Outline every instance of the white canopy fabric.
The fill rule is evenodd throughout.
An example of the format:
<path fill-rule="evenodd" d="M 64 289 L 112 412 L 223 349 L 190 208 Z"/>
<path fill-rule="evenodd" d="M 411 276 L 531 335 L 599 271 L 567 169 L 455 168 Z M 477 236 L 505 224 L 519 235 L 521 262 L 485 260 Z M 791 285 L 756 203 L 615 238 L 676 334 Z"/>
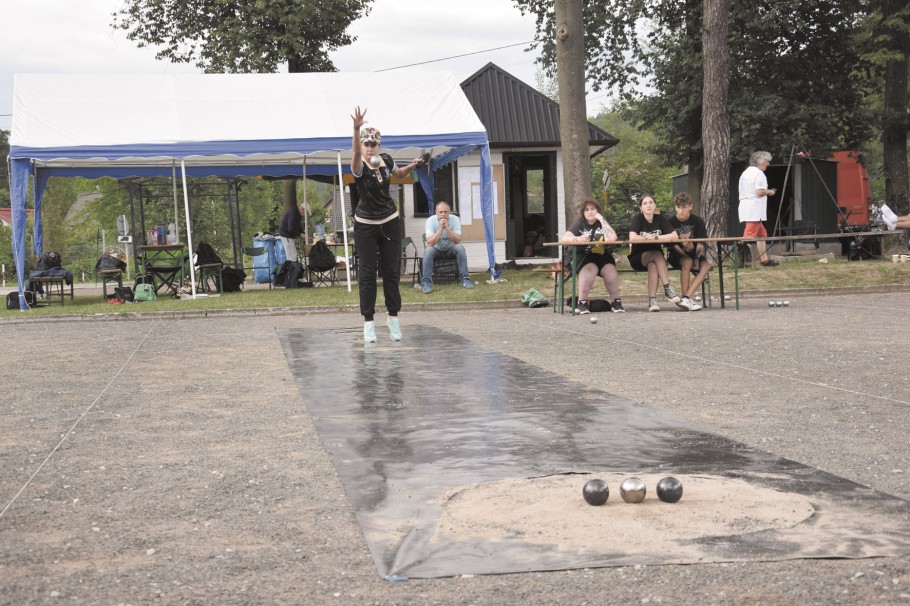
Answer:
<path fill-rule="evenodd" d="M 481 150 L 481 201 L 491 273 L 496 273 L 493 246 L 492 171 L 486 130 L 451 73 L 430 71 L 401 77 L 382 73 L 113 75 L 65 75 L 17 74 L 14 78 L 13 118 L 10 146 L 13 247 L 21 294 L 23 287 L 25 240 L 25 201 L 28 176 L 35 178 L 35 253 L 44 252 L 39 202 L 49 176 L 169 176 L 176 164 L 184 165 L 187 176 L 301 175 L 305 158 L 307 174 L 332 174 L 349 170 L 353 129 L 351 116 L 356 105 L 366 109 L 367 124 L 381 130 L 383 150 L 402 164 L 428 152 L 434 169 L 476 150 Z"/>

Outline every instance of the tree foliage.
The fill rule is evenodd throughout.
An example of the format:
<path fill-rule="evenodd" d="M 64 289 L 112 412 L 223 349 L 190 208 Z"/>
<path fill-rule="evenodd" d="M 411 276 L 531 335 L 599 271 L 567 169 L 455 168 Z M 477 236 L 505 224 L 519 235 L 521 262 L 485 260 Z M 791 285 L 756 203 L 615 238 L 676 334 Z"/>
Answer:
<path fill-rule="evenodd" d="M 729 95 L 732 157 L 743 158 L 756 149 L 766 149 L 778 155 L 788 152 L 791 141 L 799 141 L 809 149 L 826 151 L 836 147 L 858 147 L 865 141 L 872 115 L 863 100 L 871 83 L 855 43 L 864 6 L 861 0 L 766 0 L 760 3 L 733 0 L 730 38 L 731 76 Z M 660 137 L 655 148 L 671 163 L 692 163 L 692 150 L 701 150 L 702 55 L 701 51 L 702 1 L 696 0 L 587 0 L 585 4 L 587 80 L 593 89 L 613 88 L 626 102 L 627 117 L 655 130 Z M 552 42 L 553 14 L 545 0 L 516 0 L 521 9 L 537 15 L 537 39 L 542 48 L 542 60 L 550 70 L 554 64 Z"/>
<path fill-rule="evenodd" d="M 675 168 L 667 167 L 664 159 L 652 152 L 656 136 L 648 130 L 639 128 L 637 124 L 628 121 L 617 111 L 609 110 L 601 113 L 590 121 L 618 138 L 622 143 L 595 157 L 592 162 L 592 191 L 601 193 L 604 169 L 608 171 L 610 178 L 608 205 L 606 217 L 622 238 L 626 236 L 632 215 L 638 212 L 638 201 L 644 193 L 654 194 L 659 208 L 666 212 L 672 210 L 672 176 L 680 171 Z"/>
<path fill-rule="evenodd" d="M 179 63 L 193 63 L 203 71 L 217 73 L 258 73 L 275 72 L 280 64 L 288 62 L 290 72 L 319 71 L 335 71 L 329 52 L 353 42 L 355 38 L 347 33 L 348 26 L 357 19 L 368 14 L 372 0 L 197 0 L 190 2 L 179 0 L 126 0 L 122 8 L 113 14 L 113 27 L 127 31 L 127 37 L 142 46 L 159 47 L 156 57 Z"/>

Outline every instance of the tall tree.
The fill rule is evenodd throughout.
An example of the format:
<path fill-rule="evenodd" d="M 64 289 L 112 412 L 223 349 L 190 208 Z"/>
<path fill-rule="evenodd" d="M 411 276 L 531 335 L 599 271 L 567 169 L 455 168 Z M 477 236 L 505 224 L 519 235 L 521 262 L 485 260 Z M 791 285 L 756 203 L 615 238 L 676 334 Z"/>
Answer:
<path fill-rule="evenodd" d="M 910 7 L 905 0 L 882 0 L 881 7 L 882 42 L 885 48 L 882 134 L 886 203 L 899 215 L 910 213 L 910 176 L 908 172 L 908 136 L 910 132 L 910 89 L 908 85 L 908 73 L 910 69 Z"/>
<path fill-rule="evenodd" d="M 862 0 L 767 0 L 761 3 L 732 0 L 733 35 L 729 37 L 731 60 L 728 104 L 731 128 L 730 155 L 743 159 L 756 149 L 767 149 L 780 157 L 795 139 L 814 152 L 825 153 L 832 147 L 858 146 L 869 131 L 870 116 L 863 99 L 866 84 L 853 40 L 862 12 Z M 669 162 L 690 164 L 690 174 L 697 174 L 701 165 L 702 71 L 701 29 L 704 9 L 702 0 L 588 0 L 585 4 L 588 78 L 593 88 L 612 88 L 627 101 L 628 115 L 658 132 L 662 141 L 659 147 Z M 553 57 L 545 35 L 553 21 L 545 0 L 515 0 L 521 9 L 536 13 L 543 62 L 551 62 Z"/>
<path fill-rule="evenodd" d="M 728 44 L 730 9 L 730 0 L 704 0 L 703 57 L 704 71 L 703 100 L 702 139 L 704 150 L 704 178 L 701 191 L 702 210 L 708 229 L 709 236 L 726 236 L 726 219 L 730 196 L 729 187 L 730 153 L 730 128 L 727 109 L 730 61 L 730 52 Z"/>
<path fill-rule="evenodd" d="M 576 0 L 555 0 L 555 36 L 558 88 L 560 107 L 560 130 L 565 190 L 564 206 L 566 225 L 570 225 L 578 205 L 591 194 L 591 166 L 589 154 L 588 133 L 585 98 L 584 55 L 584 24 L 581 4 Z"/>
<path fill-rule="evenodd" d="M 159 47 L 156 57 L 179 63 L 193 63 L 202 70 L 213 73 L 274 73 L 283 62 L 288 64 L 289 72 L 335 71 L 328 52 L 351 43 L 356 39 L 346 31 L 352 22 L 369 12 L 372 0 L 334 0 L 330 2 L 319 0 L 196 0 L 189 2 L 182 0 L 126 0 L 121 8 L 113 14 L 113 27 L 126 30 L 128 39 L 136 41 L 140 47 L 149 46 Z"/>
<path fill-rule="evenodd" d="M 203 71 L 215 73 L 242 73 L 275 72 L 283 63 L 287 63 L 289 72 L 336 71 L 328 52 L 351 43 L 356 39 L 346 31 L 352 22 L 369 13 L 372 0 L 270 0 L 266 2 L 259 0 L 126 0 L 122 8 L 113 14 L 113 27 L 127 31 L 128 39 L 136 41 L 140 47 L 149 46 L 159 47 L 156 57 L 180 63 L 193 63 Z M 284 182 L 284 206 L 296 206 L 296 187 L 293 179 Z"/>

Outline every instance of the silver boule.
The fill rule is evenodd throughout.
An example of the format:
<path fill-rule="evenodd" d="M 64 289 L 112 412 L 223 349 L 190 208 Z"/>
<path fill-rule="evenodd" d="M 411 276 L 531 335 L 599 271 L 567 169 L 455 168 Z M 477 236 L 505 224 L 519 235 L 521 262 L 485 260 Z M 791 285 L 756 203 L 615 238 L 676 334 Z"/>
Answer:
<path fill-rule="evenodd" d="M 369 160 L 369 164 L 371 168 L 376 169 L 380 167 L 382 162 L 380 157 L 377 155 L 373 155 Z"/>
<path fill-rule="evenodd" d="M 783 302 L 784 301 L 780 300 L 776 302 L 776 306 L 779 307 L 783 307 Z"/>
<path fill-rule="evenodd" d="M 783 303 L 784 307 L 788 307 L 790 302 L 788 301 L 790 300 L 784 300 Z"/>
<path fill-rule="evenodd" d="M 593 314 L 590 318 L 590 322 L 593 324 L 597 324 L 598 320 L 597 316 L 593 316 Z"/>
<path fill-rule="evenodd" d="M 769 301 L 768 306 L 771 307 L 775 307 L 775 301 Z"/>
<path fill-rule="evenodd" d="M 631 477 L 624 480 L 620 486 L 620 494 L 623 500 L 628 503 L 640 503 L 644 500 L 646 493 L 646 484 L 640 479 L 635 477 Z"/>

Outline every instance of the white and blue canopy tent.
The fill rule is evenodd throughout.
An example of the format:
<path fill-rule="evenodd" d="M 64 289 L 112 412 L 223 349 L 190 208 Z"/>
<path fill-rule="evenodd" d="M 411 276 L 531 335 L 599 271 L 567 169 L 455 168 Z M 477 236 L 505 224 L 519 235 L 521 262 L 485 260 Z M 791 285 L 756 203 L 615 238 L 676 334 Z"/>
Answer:
<path fill-rule="evenodd" d="M 201 177 L 340 175 L 350 171 L 353 107 L 367 108 L 366 123 L 382 131 L 382 149 L 402 165 L 427 152 L 434 170 L 474 151 L 480 151 L 481 207 L 490 271 L 495 276 L 492 167 L 486 130 L 454 77 L 448 72 L 421 72 L 403 77 L 377 73 L 115 75 L 53 75 L 19 74 L 14 77 L 14 100 L 9 162 L 12 215 L 12 245 L 22 309 L 26 309 L 24 297 L 26 206 L 29 177 L 33 178 L 35 255 L 44 252 L 40 200 L 50 176 L 117 177 L 171 176 L 177 167 L 184 178 Z M 184 186 L 184 205 L 189 226 L 189 204 Z M 192 251 L 191 232 L 187 242 Z"/>

